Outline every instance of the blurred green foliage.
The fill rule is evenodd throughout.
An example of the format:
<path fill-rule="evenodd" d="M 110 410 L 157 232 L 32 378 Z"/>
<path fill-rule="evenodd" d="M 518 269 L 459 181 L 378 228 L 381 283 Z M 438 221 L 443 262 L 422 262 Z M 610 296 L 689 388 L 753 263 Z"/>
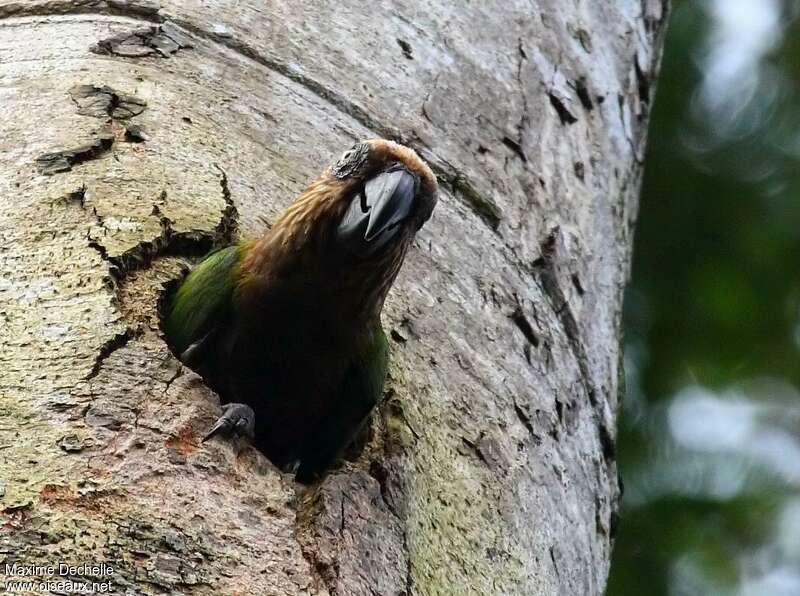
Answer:
<path fill-rule="evenodd" d="M 799 596 L 800 584 L 800 396 L 800 215 L 800 34 L 796 3 L 776 0 L 687 0 L 674 3 L 651 125 L 631 281 L 625 309 L 627 391 L 620 426 L 620 468 L 626 491 L 607 595 L 611 596 Z"/>

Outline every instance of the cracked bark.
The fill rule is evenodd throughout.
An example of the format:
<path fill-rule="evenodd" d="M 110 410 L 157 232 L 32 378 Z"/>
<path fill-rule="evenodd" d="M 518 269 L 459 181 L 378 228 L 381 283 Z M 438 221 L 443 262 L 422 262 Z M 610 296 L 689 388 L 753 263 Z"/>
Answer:
<path fill-rule="evenodd" d="M 663 2 L 563 4 L 554 0 L 508 2 L 502 12 L 480 4 L 392 2 L 377 13 L 369 5 L 318 2 L 264 5 L 254 0 L 0 0 L 0 92 L 4 115 L 0 127 L 0 368 L 0 563 L 106 562 L 118 594 L 602 594 L 619 498 L 613 439 L 619 379 L 619 329 L 648 113 L 666 16 Z M 168 351 L 159 331 L 158 302 L 205 250 L 260 233 L 318 172 L 356 140 L 376 136 L 395 138 L 417 149 L 439 175 L 443 195 L 434 217 L 421 232 L 387 304 L 383 321 L 392 341 L 390 378 L 365 449 L 315 488 L 300 488 L 253 450 L 198 442 L 217 413 L 216 397 Z"/>

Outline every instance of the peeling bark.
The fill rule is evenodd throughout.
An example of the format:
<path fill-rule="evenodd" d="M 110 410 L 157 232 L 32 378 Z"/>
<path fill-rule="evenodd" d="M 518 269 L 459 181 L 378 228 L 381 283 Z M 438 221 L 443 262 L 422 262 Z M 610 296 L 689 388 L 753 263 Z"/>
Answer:
<path fill-rule="evenodd" d="M 0 191 L 0 551 L 0 581 L 9 581 L 8 565 L 111 564 L 112 574 L 97 570 L 71 574 L 76 583 L 110 580 L 118 594 L 603 594 L 619 496 L 614 443 L 620 367 L 620 309 L 628 268 L 647 123 L 666 15 L 662 1 L 600 2 L 513 1 L 500 9 L 485 3 L 268 3 L 251 0 L 0 0 Z M 364 448 L 317 486 L 301 488 L 250 447 L 199 442 L 218 412 L 218 398 L 170 353 L 160 332 L 159 303 L 208 249 L 261 233 L 319 171 L 356 140 L 378 136 L 396 139 L 417 149 L 438 175 L 443 193 L 433 218 L 419 235 L 387 303 L 383 322 L 392 340 L 390 379 Z"/>

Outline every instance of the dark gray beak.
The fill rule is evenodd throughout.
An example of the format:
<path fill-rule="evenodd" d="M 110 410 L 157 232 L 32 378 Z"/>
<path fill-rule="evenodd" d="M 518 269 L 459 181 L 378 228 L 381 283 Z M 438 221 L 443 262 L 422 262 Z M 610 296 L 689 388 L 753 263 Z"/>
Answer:
<path fill-rule="evenodd" d="M 337 240 L 370 253 L 377 251 L 388 243 L 399 231 L 401 223 L 410 216 L 419 184 L 418 178 L 403 166 L 398 164 L 368 180 L 365 184 L 364 191 L 353 198 L 337 229 Z"/>

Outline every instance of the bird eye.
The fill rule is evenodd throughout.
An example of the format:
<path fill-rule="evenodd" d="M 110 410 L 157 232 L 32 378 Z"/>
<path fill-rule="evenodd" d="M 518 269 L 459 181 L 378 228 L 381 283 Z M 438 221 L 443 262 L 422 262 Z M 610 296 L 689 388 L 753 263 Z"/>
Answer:
<path fill-rule="evenodd" d="M 343 179 L 359 174 L 359 170 L 363 169 L 364 163 L 368 156 L 368 146 L 364 143 L 359 143 L 344 152 L 334 166 L 332 167 L 331 172 L 336 178 Z"/>

